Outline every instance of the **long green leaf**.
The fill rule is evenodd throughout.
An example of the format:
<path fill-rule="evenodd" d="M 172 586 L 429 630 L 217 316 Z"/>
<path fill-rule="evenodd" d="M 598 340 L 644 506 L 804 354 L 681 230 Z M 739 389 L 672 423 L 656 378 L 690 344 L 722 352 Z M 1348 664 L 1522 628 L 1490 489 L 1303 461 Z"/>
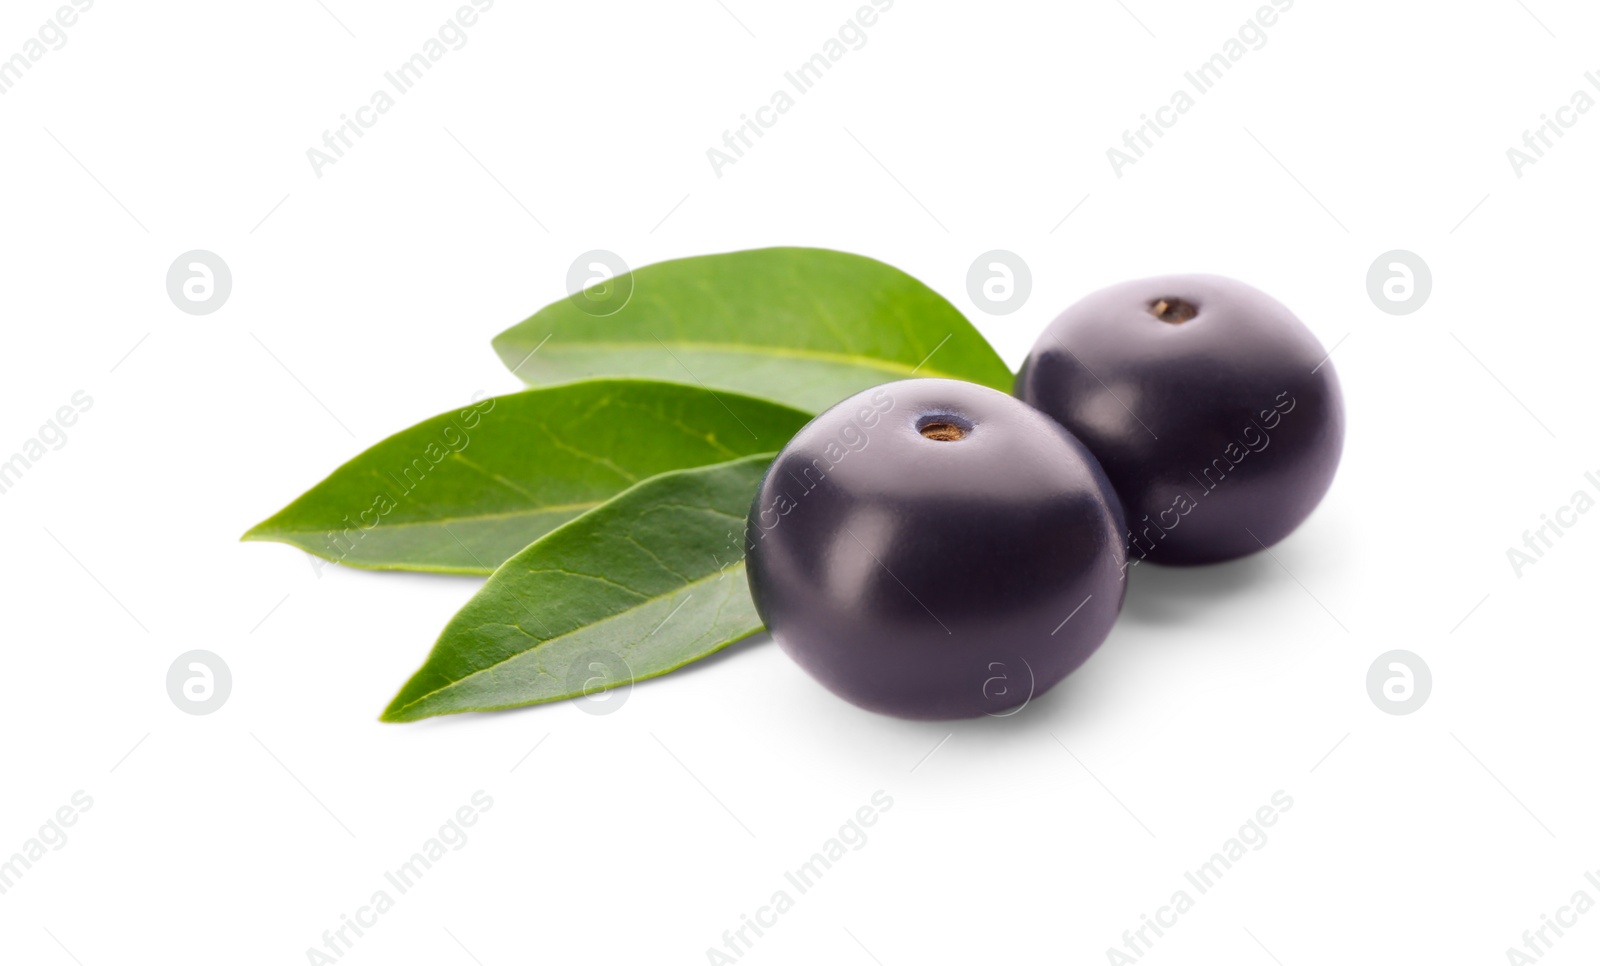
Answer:
<path fill-rule="evenodd" d="M 485 399 L 472 407 L 434 417 L 384 440 L 335 470 L 328 478 L 246 534 L 244 539 L 284 541 L 326 558 L 358 567 L 486 574 L 539 537 L 642 480 L 666 471 L 720 463 L 780 448 L 807 419 L 806 414 L 768 401 L 671 383 L 636 380 L 597 380 Z"/>
<path fill-rule="evenodd" d="M 605 686 L 662 675 L 762 629 L 747 587 L 742 551 L 746 513 L 771 454 L 661 475 L 646 481 L 545 536 L 506 562 L 447 625 L 424 663 L 381 716 L 387 721 L 410 721 L 441 714 L 493 710 L 560 700 L 596 690 L 588 669 L 596 663 L 613 671 Z"/>
<path fill-rule="evenodd" d="M 902 271 L 867 257 L 822 249 L 771 248 L 681 259 L 646 266 L 552 304 L 497 337 L 493 344 L 506 365 L 528 384 L 545 384 L 593 376 L 638 376 L 683 382 L 774 399 L 814 413 L 860 390 L 913 375 L 964 379 L 1009 392 L 1014 378 L 998 355 L 960 312 L 943 297 Z"/>

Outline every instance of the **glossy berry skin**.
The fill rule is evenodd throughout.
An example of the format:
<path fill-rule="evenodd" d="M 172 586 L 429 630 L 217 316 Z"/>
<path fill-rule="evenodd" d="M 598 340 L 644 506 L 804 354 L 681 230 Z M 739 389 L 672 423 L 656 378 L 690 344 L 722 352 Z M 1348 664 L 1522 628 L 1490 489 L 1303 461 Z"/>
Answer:
<path fill-rule="evenodd" d="M 1128 559 L 1180 565 L 1220 562 L 1254 553 L 1283 539 L 1305 520 L 1329 489 L 1342 451 L 1345 420 L 1339 382 L 1320 342 L 1283 304 L 1246 284 L 1216 275 L 1176 275 L 1128 282 L 1098 291 L 1064 311 L 1043 333 L 1018 376 L 1015 394 L 1068 427 L 1099 459 L 1121 499 L 1128 526 Z"/>
<path fill-rule="evenodd" d="M 1108 482 L 1092 455 L 1056 422 L 1002 392 L 957 380 L 919 379 L 887 384 L 847 399 L 813 419 L 777 456 L 752 503 L 747 530 L 748 579 L 757 610 L 783 650 L 829 690 L 862 708 L 907 718 L 942 719 L 1013 713 L 1082 664 L 1104 639 L 1119 611 L 1124 590 L 1120 513 Z"/>

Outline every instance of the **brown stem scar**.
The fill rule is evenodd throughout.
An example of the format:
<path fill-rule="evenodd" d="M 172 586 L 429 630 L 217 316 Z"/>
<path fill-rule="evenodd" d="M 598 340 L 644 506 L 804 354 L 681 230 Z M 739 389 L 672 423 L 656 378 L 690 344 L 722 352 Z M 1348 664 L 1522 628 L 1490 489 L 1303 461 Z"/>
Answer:
<path fill-rule="evenodd" d="M 1171 324 L 1179 324 L 1195 318 L 1199 312 L 1199 308 L 1192 303 L 1180 298 L 1173 297 L 1156 299 L 1149 307 L 1150 313 L 1162 321 Z"/>

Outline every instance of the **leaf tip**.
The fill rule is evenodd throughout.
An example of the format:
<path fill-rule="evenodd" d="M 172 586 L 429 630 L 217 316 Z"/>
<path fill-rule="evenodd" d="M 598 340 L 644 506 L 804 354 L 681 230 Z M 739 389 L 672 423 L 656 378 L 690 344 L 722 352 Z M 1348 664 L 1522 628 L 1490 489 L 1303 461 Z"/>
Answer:
<path fill-rule="evenodd" d="M 414 709 L 415 701 L 407 701 L 404 689 L 401 693 L 397 694 L 379 716 L 378 721 L 386 723 L 404 723 L 416 721 L 429 716 L 427 713 L 419 713 Z"/>
<path fill-rule="evenodd" d="M 241 542 L 262 541 L 282 541 L 285 529 L 280 521 L 285 515 L 287 507 L 258 522 L 243 533 L 240 538 Z"/>

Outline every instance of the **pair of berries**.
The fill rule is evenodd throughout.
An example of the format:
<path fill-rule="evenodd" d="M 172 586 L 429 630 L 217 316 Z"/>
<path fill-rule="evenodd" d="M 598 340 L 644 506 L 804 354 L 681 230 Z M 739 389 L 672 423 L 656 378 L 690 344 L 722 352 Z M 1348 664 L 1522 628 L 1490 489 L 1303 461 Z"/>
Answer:
<path fill-rule="evenodd" d="M 1104 640 L 1122 606 L 1128 568 L 1139 561 L 1187 566 L 1231 560 L 1263 549 L 1286 537 L 1311 513 L 1328 489 L 1341 454 L 1345 418 L 1338 381 L 1318 341 L 1284 305 L 1247 285 L 1220 277 L 1192 275 L 1132 281 L 1094 293 L 1060 315 L 1039 338 L 1016 380 L 1015 398 L 974 383 L 916 378 L 879 387 L 840 402 L 805 426 L 775 459 L 753 502 L 748 528 L 748 579 L 758 611 L 782 648 L 831 691 L 864 708 L 909 718 L 952 718 L 1005 713 L 1053 686 L 1083 663 Z"/>

